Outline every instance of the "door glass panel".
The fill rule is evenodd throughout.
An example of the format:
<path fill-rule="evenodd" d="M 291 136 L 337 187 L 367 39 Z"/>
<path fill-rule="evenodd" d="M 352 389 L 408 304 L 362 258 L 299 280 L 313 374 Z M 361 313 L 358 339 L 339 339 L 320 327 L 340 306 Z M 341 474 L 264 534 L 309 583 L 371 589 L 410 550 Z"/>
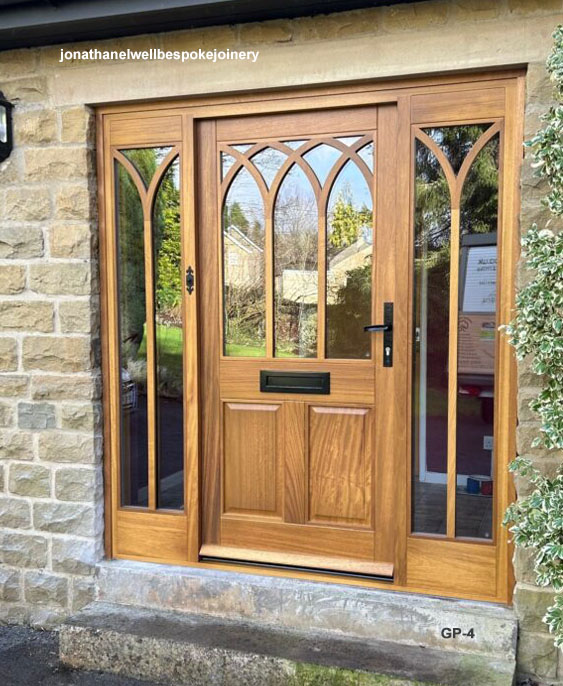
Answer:
<path fill-rule="evenodd" d="M 251 148 L 253 144 L 238 144 L 230 146 L 239 152 L 244 154 L 245 153 Z"/>
<path fill-rule="evenodd" d="M 492 535 L 493 467 L 494 384 L 495 346 L 497 336 L 496 307 L 497 269 L 498 173 L 499 138 L 498 134 L 487 143 L 474 160 L 464 183 L 461 200 L 460 286 L 459 300 L 458 345 L 457 456 L 458 493 L 456 499 L 456 535 L 490 539 Z"/>
<path fill-rule="evenodd" d="M 147 419 L 147 372 L 146 349 L 144 342 L 146 319 L 144 254 L 144 220 L 142 203 L 137 189 L 131 177 L 121 164 L 115 162 L 116 186 L 116 219 L 118 259 L 119 327 L 120 348 L 119 353 L 121 376 L 121 498 L 122 506 L 148 506 L 148 442 Z"/>
<path fill-rule="evenodd" d="M 446 534 L 446 508 L 448 385 L 448 363 L 450 226 L 451 216 L 449 187 L 439 162 L 423 143 L 417 140 L 415 159 L 415 206 L 414 299 L 413 402 L 413 511 L 412 531 L 435 534 Z"/>
<path fill-rule="evenodd" d="M 265 355 L 265 287 L 264 264 L 264 230 L 265 224 L 264 205 L 261 194 L 255 181 L 247 169 L 243 167 L 237 173 L 229 189 L 224 202 L 222 221 L 223 245 L 224 315 L 224 354 L 228 356 L 256 357 Z"/>
<path fill-rule="evenodd" d="M 273 148 L 266 148 L 266 149 L 255 155 L 250 159 L 261 174 L 269 188 L 282 165 L 287 158 L 285 154 Z"/>
<path fill-rule="evenodd" d="M 342 143 L 348 146 L 350 146 L 360 140 L 361 136 L 348 136 L 346 137 L 340 137 L 335 140 L 337 140 Z"/>
<path fill-rule="evenodd" d="M 318 214 L 316 200 L 310 183 L 301 168 L 294 164 L 282 181 L 275 203 L 274 222 L 275 327 L 275 355 L 279 357 L 315 357 L 317 353 L 318 254 Z"/>
<path fill-rule="evenodd" d="M 435 141 L 445 154 L 449 161 L 455 174 L 458 173 L 465 158 L 475 143 L 480 137 L 490 126 L 490 124 L 474 124 L 463 126 L 454 126 L 423 129 L 426 134 Z"/>
<path fill-rule="evenodd" d="M 236 161 L 234 157 L 228 153 L 222 152 L 221 155 L 221 179 L 224 179 L 235 162 Z"/>
<path fill-rule="evenodd" d="M 120 152 L 132 162 L 139 174 L 143 180 L 146 187 L 150 184 L 156 170 L 160 164 L 173 148 L 169 147 L 159 147 L 157 148 L 141 148 L 121 150 Z"/>
<path fill-rule="evenodd" d="M 339 150 L 329 145 L 323 143 L 315 147 L 311 150 L 303 155 L 304 158 L 313 170 L 322 186 L 325 182 L 328 175 L 333 166 L 342 154 Z"/>
<path fill-rule="evenodd" d="M 294 140 L 292 141 L 284 141 L 284 144 L 290 147 L 295 150 L 302 146 L 303 144 L 307 142 L 307 140 Z"/>
<path fill-rule="evenodd" d="M 374 167 L 374 146 L 373 141 L 359 150 L 358 154 L 363 160 L 366 164 L 371 172 L 373 173 Z"/>
<path fill-rule="evenodd" d="M 327 329 L 326 354 L 328 358 L 342 358 L 357 359 L 370 357 L 371 337 L 364 332 L 363 327 L 371 322 L 373 235 L 373 210 L 372 195 L 365 178 L 354 162 L 348 161 L 341 170 L 332 189 L 328 206 L 327 219 Z"/>
<path fill-rule="evenodd" d="M 180 178 L 179 161 L 177 157 L 170 166 L 161 181 L 155 200 L 153 212 L 153 231 L 156 333 L 155 347 L 156 353 L 156 370 L 157 462 L 158 466 L 157 507 L 162 508 L 182 509 L 183 505 L 183 347 L 182 310 L 181 227 L 180 220 Z"/>

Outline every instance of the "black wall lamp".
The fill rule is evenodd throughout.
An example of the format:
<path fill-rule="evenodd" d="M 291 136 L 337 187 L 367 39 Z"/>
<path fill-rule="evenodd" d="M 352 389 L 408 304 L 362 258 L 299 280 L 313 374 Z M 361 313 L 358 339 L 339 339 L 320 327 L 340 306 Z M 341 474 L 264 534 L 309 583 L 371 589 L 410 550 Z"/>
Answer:
<path fill-rule="evenodd" d="M 1 162 L 8 158 L 13 148 L 13 127 L 12 116 L 13 104 L 7 100 L 0 90 L 0 162 Z"/>

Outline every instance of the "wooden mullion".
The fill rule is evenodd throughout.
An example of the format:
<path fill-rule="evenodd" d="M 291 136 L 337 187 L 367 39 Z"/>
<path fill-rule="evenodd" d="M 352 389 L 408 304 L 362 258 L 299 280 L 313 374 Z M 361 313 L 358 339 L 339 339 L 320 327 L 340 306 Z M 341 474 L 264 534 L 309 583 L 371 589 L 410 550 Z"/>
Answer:
<path fill-rule="evenodd" d="M 274 215 L 273 196 L 271 193 L 264 205 L 265 215 L 265 242 L 264 246 L 265 262 L 265 293 L 266 315 L 266 357 L 270 358 L 274 357 L 275 351 L 275 320 L 274 316 L 275 308 L 274 297 L 275 299 L 274 286 Z"/>
<path fill-rule="evenodd" d="M 455 538 L 456 520 L 457 453 L 457 394 L 458 388 L 457 379 L 458 355 L 459 266 L 460 244 L 460 212 L 458 201 L 452 207 L 451 213 L 450 290 L 449 315 L 448 387 L 448 416 L 447 439 L 447 537 Z"/>
<path fill-rule="evenodd" d="M 199 387 L 198 308 L 200 275 L 197 256 L 196 217 L 195 141 L 194 121 L 192 116 L 183 115 L 183 140 L 181 161 L 181 173 L 182 275 L 190 265 L 195 272 L 195 290 L 190 296 L 183 287 L 183 336 L 184 423 L 184 510 L 188 516 L 188 559 L 197 563 L 200 543 L 199 536 L 199 510 L 200 506 L 199 477 L 199 456 L 200 436 L 199 413 Z"/>
<path fill-rule="evenodd" d="M 145 275 L 146 325 L 147 371 L 147 412 L 148 454 L 148 506 L 151 511 L 156 509 L 157 450 L 156 383 L 156 359 L 154 283 L 154 265 L 151 203 L 145 200 L 143 209 L 144 213 L 144 253 Z"/>
<path fill-rule="evenodd" d="M 324 361 L 326 354 L 326 325 L 327 321 L 326 316 L 327 290 L 327 240 L 326 203 L 319 204 L 318 227 L 318 284 L 317 339 L 317 358 Z"/>

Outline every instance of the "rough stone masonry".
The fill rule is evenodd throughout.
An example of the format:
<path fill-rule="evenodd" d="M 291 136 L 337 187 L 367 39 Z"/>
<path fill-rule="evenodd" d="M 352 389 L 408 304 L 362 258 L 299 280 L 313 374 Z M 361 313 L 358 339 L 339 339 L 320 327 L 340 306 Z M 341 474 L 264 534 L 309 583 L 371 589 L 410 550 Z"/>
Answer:
<path fill-rule="evenodd" d="M 98 64 L 58 63 L 61 46 L 0 52 L 0 88 L 15 105 L 15 150 L 0 170 L 0 621 L 49 626 L 90 601 L 95 593 L 94 567 L 103 554 L 102 424 L 99 331 L 100 327 L 93 110 L 88 104 L 254 88 L 439 72 L 452 70 L 527 64 L 526 137 L 540 126 L 540 116 L 551 103 L 551 87 L 544 70 L 552 29 L 563 20 L 563 0 L 431 0 L 422 2 L 289 20 L 221 27 L 89 43 L 87 47 L 119 49 L 260 49 L 260 59 L 254 64 L 190 65 L 189 74 L 183 65 L 123 62 Z M 515 562 L 517 582 L 515 604 L 520 620 L 519 662 L 521 673 L 548 683 L 563 684 L 563 664 L 541 619 L 551 593 L 535 586 L 529 556 L 518 551 Z M 532 457 L 541 468 L 552 472 L 561 461 L 561 455 L 545 455 L 530 446 L 537 425 L 526 406 L 537 380 L 524 365 L 520 368 L 518 451 Z M 543 189 L 525 161 L 522 180 L 522 227 L 548 218 L 540 203 Z"/>

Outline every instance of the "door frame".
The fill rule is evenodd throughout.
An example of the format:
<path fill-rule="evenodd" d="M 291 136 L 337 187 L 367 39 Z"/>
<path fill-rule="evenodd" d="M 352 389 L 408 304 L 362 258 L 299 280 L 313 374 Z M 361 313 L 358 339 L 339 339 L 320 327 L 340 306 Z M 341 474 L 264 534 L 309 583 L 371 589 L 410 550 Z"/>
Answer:
<path fill-rule="evenodd" d="M 515 272 L 519 251 L 519 175 L 522 156 L 524 97 L 524 71 L 506 70 L 493 72 L 452 74 L 392 81 L 350 83 L 193 97 L 174 101 L 107 105 L 97 108 L 97 154 L 101 284 L 103 401 L 104 409 L 105 556 L 280 576 L 509 603 L 514 583 L 508 534 L 500 524 L 501 514 L 516 494 L 506 466 L 516 454 L 516 361 L 507 341 L 499 338 L 496 363 L 497 392 L 496 396 L 494 544 L 410 533 L 411 489 L 411 398 L 412 299 L 408 297 L 411 309 L 397 325 L 404 326 L 406 345 L 396 347 L 409 352 L 401 367 L 407 402 L 402 411 L 408 420 L 393 428 L 393 440 L 404 452 L 396 476 L 405 487 L 399 522 L 393 522 L 405 534 L 395 539 L 395 577 L 393 583 L 307 573 L 199 561 L 201 489 L 201 414 L 187 409 L 199 403 L 201 377 L 197 354 L 184 354 L 186 508 L 181 514 L 119 507 L 118 440 L 120 382 L 116 372 L 116 276 L 114 260 L 112 150 L 113 145 L 161 144 L 175 140 L 181 145 L 183 246 L 182 253 L 183 274 L 188 263 L 194 266 L 196 277 L 205 257 L 197 254 L 197 180 L 195 172 L 194 130 L 197 121 L 211 118 L 395 103 L 398 109 L 398 158 L 412 161 L 399 167 L 398 186 L 406 194 L 398 199 L 398 223 L 409 230 L 397 231 L 396 254 L 406 262 L 408 278 L 396 278 L 398 284 L 412 294 L 413 224 L 413 125 L 454 124 L 495 116 L 504 118 L 504 159 L 501 206 L 503 238 L 499 246 L 499 279 L 498 324 L 508 323 L 514 306 Z M 198 351 L 197 299 L 184 297 L 183 320 L 192 322 L 185 350 Z M 169 123 L 175 121 L 180 138 L 171 136 Z M 392 397 L 392 389 L 381 387 L 381 398 Z M 386 435 L 377 437 L 380 447 L 389 445 Z M 157 119 L 165 115 L 169 124 L 159 127 Z M 474 576 L 473 583 L 457 583 L 459 579 Z M 455 103 L 448 101 L 447 93 L 455 90 Z M 394 517 L 392 496 L 386 511 Z"/>

